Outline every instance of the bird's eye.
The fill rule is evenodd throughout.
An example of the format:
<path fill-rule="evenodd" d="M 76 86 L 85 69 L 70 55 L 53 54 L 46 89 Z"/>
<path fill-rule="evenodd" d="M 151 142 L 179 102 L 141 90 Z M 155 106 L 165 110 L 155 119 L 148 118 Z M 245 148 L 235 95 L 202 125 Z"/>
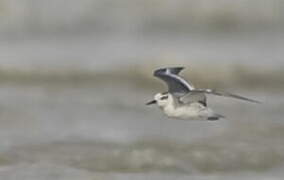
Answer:
<path fill-rule="evenodd" d="M 161 97 L 161 101 L 162 100 L 168 99 L 168 96 L 165 96 Z"/>

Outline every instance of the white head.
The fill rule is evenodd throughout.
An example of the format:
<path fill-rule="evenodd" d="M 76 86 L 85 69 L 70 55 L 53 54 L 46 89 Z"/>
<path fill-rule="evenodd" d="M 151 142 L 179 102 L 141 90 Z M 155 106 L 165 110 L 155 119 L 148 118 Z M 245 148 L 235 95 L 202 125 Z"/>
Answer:
<path fill-rule="evenodd" d="M 164 107 L 168 105 L 173 103 L 174 101 L 172 95 L 168 93 L 159 93 L 154 96 L 154 100 L 151 101 L 146 104 L 147 105 L 156 104 L 160 107 Z"/>

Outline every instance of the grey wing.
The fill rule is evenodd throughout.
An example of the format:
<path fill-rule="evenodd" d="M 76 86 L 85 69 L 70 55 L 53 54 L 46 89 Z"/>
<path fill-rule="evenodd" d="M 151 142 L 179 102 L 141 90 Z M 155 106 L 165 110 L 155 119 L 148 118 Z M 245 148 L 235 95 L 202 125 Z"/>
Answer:
<path fill-rule="evenodd" d="M 207 106 L 207 102 L 205 93 L 201 92 L 194 92 L 194 90 L 185 95 L 179 98 L 180 103 L 184 104 L 188 104 L 196 102 L 198 102 L 204 105 L 205 106 Z"/>
<path fill-rule="evenodd" d="M 262 103 L 256 100 L 245 97 L 238 95 L 227 92 L 212 90 L 214 89 L 195 89 L 191 92 L 206 94 L 210 94 L 214 95 L 227 97 L 243 100 L 250 102 L 257 103 Z"/>
<path fill-rule="evenodd" d="M 195 88 L 181 77 L 177 75 L 181 72 L 180 71 L 184 69 L 183 67 L 173 67 L 171 68 L 164 68 L 154 71 L 154 76 L 157 77 L 162 80 L 167 84 L 168 88 L 168 92 L 172 93 L 173 95 L 180 96 L 186 94 Z"/>

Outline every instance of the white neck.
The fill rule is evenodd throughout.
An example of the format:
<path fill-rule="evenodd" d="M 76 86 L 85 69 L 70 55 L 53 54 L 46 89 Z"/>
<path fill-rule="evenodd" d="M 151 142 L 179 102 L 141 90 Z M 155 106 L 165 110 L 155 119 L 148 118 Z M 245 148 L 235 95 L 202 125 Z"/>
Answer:
<path fill-rule="evenodd" d="M 171 96 L 173 95 L 169 95 L 169 97 L 167 105 L 162 107 L 163 111 L 169 116 L 172 116 L 174 113 L 177 107 L 177 103 L 173 97 Z"/>

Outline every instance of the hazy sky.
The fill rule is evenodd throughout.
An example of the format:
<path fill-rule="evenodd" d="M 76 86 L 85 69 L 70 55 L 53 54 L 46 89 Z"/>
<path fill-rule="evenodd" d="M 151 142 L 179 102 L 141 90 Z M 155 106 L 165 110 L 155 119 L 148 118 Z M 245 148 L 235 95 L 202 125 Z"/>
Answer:
<path fill-rule="evenodd" d="M 284 2 L 280 0 L 242 0 L 238 1 L 216 0 L 179 0 L 175 1 L 165 0 L 147 0 L 143 1 L 133 0 L 79 0 L 0 0 L 0 67 L 5 68 L 80 68 L 108 68 L 126 64 L 149 63 L 159 64 L 164 62 L 181 63 L 218 63 L 239 64 L 237 63 L 273 65 L 283 64 L 284 48 L 283 32 Z"/>

